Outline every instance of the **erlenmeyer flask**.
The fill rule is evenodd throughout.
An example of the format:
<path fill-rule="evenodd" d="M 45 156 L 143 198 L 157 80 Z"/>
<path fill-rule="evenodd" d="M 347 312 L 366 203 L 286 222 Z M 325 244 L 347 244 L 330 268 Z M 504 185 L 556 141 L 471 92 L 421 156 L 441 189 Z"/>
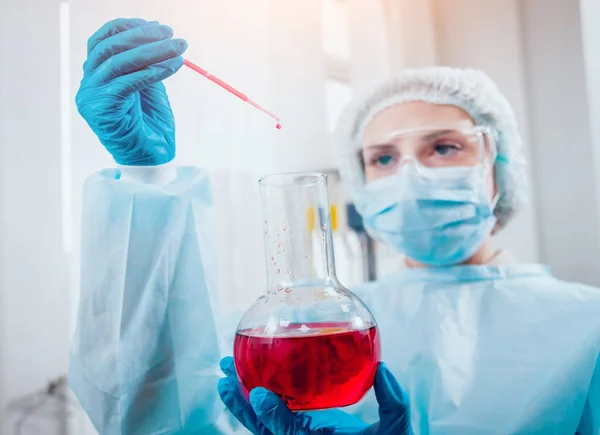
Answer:
<path fill-rule="evenodd" d="M 267 289 L 243 316 L 237 328 L 234 346 L 234 356 L 237 373 L 247 393 L 260 385 L 281 396 L 291 410 L 313 410 L 347 406 L 358 402 L 372 385 L 380 356 L 380 337 L 372 314 L 361 300 L 338 282 L 335 271 L 326 175 L 319 173 L 293 173 L 271 176 L 260 180 L 267 273 Z"/>

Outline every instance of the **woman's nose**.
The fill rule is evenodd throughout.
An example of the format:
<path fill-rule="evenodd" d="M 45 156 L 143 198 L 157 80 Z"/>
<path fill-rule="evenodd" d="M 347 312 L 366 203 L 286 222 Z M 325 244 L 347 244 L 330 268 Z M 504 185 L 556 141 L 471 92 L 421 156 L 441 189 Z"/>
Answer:
<path fill-rule="evenodd" d="M 415 156 L 410 154 L 408 155 L 402 155 L 400 158 L 398 166 L 400 167 L 403 166 L 408 163 L 415 164 L 417 161 Z"/>

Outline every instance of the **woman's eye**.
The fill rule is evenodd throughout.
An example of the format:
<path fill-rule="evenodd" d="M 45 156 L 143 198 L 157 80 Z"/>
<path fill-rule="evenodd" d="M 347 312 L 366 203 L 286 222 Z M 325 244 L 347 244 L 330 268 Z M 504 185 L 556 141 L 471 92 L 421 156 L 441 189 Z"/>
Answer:
<path fill-rule="evenodd" d="M 384 167 L 389 166 L 389 165 L 394 163 L 394 157 L 388 154 L 383 154 L 385 155 L 380 155 L 375 158 L 373 163 L 377 166 Z"/>
<path fill-rule="evenodd" d="M 435 145 L 434 146 L 434 150 L 435 154 L 442 156 L 447 156 L 452 155 L 459 151 L 459 147 L 453 144 L 448 144 L 440 143 Z"/>

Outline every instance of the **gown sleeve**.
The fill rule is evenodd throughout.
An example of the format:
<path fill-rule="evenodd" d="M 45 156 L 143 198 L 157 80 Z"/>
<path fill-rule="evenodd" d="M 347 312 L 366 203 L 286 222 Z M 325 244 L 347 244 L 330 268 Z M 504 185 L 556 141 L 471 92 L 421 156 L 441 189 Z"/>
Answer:
<path fill-rule="evenodd" d="M 99 434 L 206 434 L 231 433 L 220 426 L 226 418 L 216 387 L 220 374 L 219 366 L 224 342 L 231 342 L 231 337 L 222 337 L 224 321 L 219 314 L 212 197 L 208 174 L 198 168 L 178 168 L 174 180 L 166 184 L 155 184 L 120 178 L 120 170 L 105 170 L 90 177 L 85 183 L 82 222 L 81 271 L 80 300 L 75 334 L 70 353 L 69 383 Z M 225 335 L 233 334 L 229 319 Z"/>

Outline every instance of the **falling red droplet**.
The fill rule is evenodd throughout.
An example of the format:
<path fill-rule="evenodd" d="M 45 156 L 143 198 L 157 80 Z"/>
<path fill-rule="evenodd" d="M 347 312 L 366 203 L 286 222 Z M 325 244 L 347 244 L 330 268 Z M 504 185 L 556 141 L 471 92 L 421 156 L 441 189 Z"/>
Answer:
<path fill-rule="evenodd" d="M 276 128 L 280 130 L 282 128 L 281 124 L 277 123 L 279 124 L 276 124 Z"/>

